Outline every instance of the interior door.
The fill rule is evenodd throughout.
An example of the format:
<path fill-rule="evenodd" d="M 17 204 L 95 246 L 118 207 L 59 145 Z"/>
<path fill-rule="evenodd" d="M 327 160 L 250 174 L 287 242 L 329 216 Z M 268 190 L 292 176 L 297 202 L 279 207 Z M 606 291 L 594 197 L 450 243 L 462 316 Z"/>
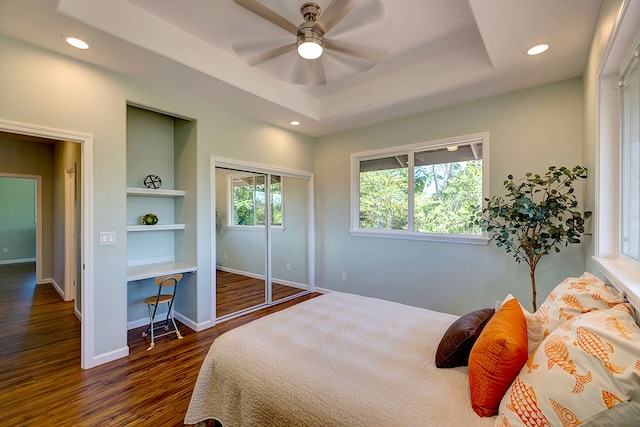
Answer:
<path fill-rule="evenodd" d="M 281 224 L 280 228 L 272 226 L 271 241 L 272 301 L 278 301 L 289 298 L 309 290 L 309 180 L 294 177 L 271 175 L 272 214 L 275 223 Z"/>
<path fill-rule="evenodd" d="M 216 214 L 216 319 L 223 318 L 241 312 L 247 311 L 267 303 L 267 236 L 265 222 L 266 175 L 244 170 L 235 170 L 216 167 Z"/>
<path fill-rule="evenodd" d="M 314 289 L 313 246 L 313 177 L 309 173 L 277 169 L 245 163 L 239 164 L 230 159 L 212 158 L 212 171 L 214 179 L 216 269 L 215 282 L 215 320 L 224 320 L 249 311 L 283 301 Z"/>

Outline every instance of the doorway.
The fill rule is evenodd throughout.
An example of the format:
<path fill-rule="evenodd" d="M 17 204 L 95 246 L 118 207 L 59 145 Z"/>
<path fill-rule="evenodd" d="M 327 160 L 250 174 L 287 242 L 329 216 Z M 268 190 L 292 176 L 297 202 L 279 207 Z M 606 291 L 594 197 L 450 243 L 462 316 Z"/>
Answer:
<path fill-rule="evenodd" d="M 212 273 L 212 318 L 217 322 L 227 320 L 270 305 L 286 301 L 314 290 L 313 245 L 313 174 L 220 158 L 212 158 L 212 210 L 215 214 L 212 233 L 212 254 L 215 261 Z"/>
<path fill-rule="evenodd" d="M 65 143 L 79 144 L 80 154 L 76 166 L 76 180 L 80 169 L 80 178 L 76 187 L 76 213 L 74 221 L 79 227 L 81 239 L 77 241 L 76 260 L 77 279 L 78 287 L 71 299 L 75 296 L 79 311 L 75 313 L 81 319 L 81 368 L 86 369 L 100 364 L 94 356 L 93 333 L 93 281 L 92 236 L 93 230 L 91 210 L 92 202 L 93 137 L 89 135 L 15 122 L 0 120 L 0 138 L 16 141 L 20 144 L 27 142 L 36 142 L 48 144 Z M 47 274 L 48 270 L 40 271 L 38 265 L 42 266 L 44 258 L 43 250 L 53 251 L 53 246 L 46 240 L 50 237 L 43 231 L 38 231 L 43 243 L 37 246 L 36 267 L 41 275 L 37 277 L 37 281 L 48 281 L 49 277 L 53 280 L 53 253 L 51 257 L 51 273 Z M 18 156 L 18 160 L 13 161 L 5 156 L 2 169 L 14 173 L 13 169 L 18 167 L 20 162 L 29 163 L 29 155 Z M 60 228 L 64 229 L 64 207 L 65 177 L 60 182 L 62 221 Z M 37 230 L 44 230 L 41 226 L 45 220 L 42 216 L 43 208 L 42 203 L 38 207 Z M 64 264 L 65 253 L 64 242 L 59 252 Z M 59 283 L 64 295 L 65 283 L 63 278 Z M 42 188 L 50 184 L 41 183 L 40 193 L 44 194 Z M 59 235 L 64 241 L 64 230 Z M 52 183 L 47 191 L 53 191 Z M 53 225 L 50 233 L 53 235 Z M 51 205 L 51 212 L 55 209 Z M 66 173 L 63 168 L 62 173 Z"/>

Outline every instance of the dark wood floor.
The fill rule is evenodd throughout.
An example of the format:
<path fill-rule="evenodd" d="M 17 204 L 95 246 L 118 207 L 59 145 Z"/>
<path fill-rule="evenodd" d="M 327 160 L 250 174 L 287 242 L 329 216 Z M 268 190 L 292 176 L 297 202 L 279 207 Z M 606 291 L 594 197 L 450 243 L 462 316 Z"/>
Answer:
<path fill-rule="evenodd" d="M 220 317 L 265 303 L 265 281 L 261 279 L 257 279 L 220 270 L 216 270 L 216 316 Z M 303 289 L 297 288 L 272 282 L 272 300 L 275 301 L 306 291 Z"/>
<path fill-rule="evenodd" d="M 179 341 L 172 336 L 157 338 L 155 350 L 146 352 L 147 342 L 140 335 L 144 327 L 129 331 L 130 356 L 87 370 L 80 370 L 80 323 L 73 313 L 73 302 L 63 302 L 51 285 L 35 285 L 35 268 L 33 264 L 0 265 L 0 326 L 0 426 L 181 426 L 201 363 L 214 339 L 224 332 L 269 313 L 277 311 L 319 294 L 311 294 L 219 324 L 198 334 L 183 325 L 178 325 L 185 339 Z"/>

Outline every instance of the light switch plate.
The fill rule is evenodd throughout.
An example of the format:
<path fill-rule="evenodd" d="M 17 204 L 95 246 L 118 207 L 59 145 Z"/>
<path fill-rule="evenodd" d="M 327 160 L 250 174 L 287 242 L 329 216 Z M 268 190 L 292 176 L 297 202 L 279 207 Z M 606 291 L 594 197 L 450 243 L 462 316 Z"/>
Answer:
<path fill-rule="evenodd" d="M 114 231 L 109 231 L 107 232 L 100 232 L 100 245 L 115 245 L 116 243 L 116 232 Z"/>

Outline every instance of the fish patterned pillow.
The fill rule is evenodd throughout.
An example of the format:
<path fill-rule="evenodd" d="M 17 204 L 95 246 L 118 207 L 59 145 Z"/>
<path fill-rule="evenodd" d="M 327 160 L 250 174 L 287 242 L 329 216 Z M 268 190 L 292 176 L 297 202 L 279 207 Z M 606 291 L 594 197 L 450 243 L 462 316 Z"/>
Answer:
<path fill-rule="evenodd" d="M 525 364 L 500 403 L 495 426 L 577 426 L 581 425 L 596 426 L 638 426 L 640 418 L 640 329 L 631 315 L 631 310 L 627 304 L 618 304 L 614 308 L 586 313 L 574 317 L 558 328 L 551 332 Z"/>
<path fill-rule="evenodd" d="M 613 288 L 608 286 L 598 278 L 589 273 L 585 273 L 579 277 L 569 277 L 555 287 L 535 313 L 541 320 L 544 337 L 568 320 L 577 315 L 595 310 L 610 308 L 624 301 L 624 295 Z"/>

